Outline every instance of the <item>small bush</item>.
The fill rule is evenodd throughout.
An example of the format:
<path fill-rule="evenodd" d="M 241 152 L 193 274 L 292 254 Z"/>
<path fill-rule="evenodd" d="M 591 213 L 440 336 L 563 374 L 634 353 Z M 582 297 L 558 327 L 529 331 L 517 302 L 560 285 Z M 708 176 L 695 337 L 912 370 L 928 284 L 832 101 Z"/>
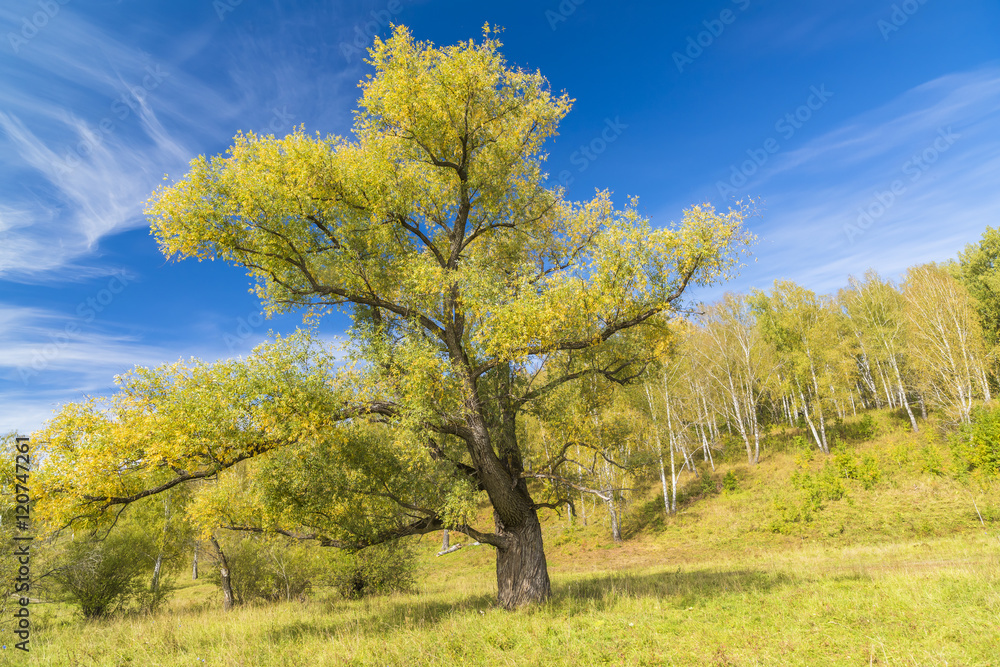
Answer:
<path fill-rule="evenodd" d="M 292 540 L 244 536 L 237 539 L 226 540 L 223 546 L 230 569 L 233 592 L 236 602 L 240 604 L 255 601 L 274 602 L 301 598 L 311 590 L 313 584 L 330 566 L 330 557 L 325 548 L 300 544 Z M 217 569 L 213 569 L 208 578 L 212 582 L 221 587 L 221 579 Z"/>
<path fill-rule="evenodd" d="M 723 478 L 722 484 L 723 490 L 731 492 L 736 491 L 738 487 L 738 479 L 734 471 L 730 469 Z"/>
<path fill-rule="evenodd" d="M 945 461 L 939 448 L 930 444 L 926 444 L 919 450 L 919 467 L 921 472 L 940 476 L 945 474 Z"/>
<path fill-rule="evenodd" d="M 878 432 L 878 425 L 877 423 L 871 414 L 866 413 L 856 425 L 854 431 L 856 436 L 860 439 L 865 440 L 869 440 L 875 437 Z"/>
<path fill-rule="evenodd" d="M 971 424 L 963 426 L 951 439 L 952 452 L 957 468 L 962 471 L 971 471 L 978 470 L 989 476 L 1000 475 L 1000 408 L 990 410 L 979 408 L 974 411 Z"/>
<path fill-rule="evenodd" d="M 803 491 L 810 505 L 815 509 L 820 509 L 824 500 L 838 500 L 846 496 L 846 491 L 842 483 L 838 466 L 828 462 L 821 471 L 814 475 L 803 471 L 797 471 L 792 474 L 791 479 L 793 487 Z"/>
<path fill-rule="evenodd" d="M 408 591 L 414 589 L 414 559 L 412 551 L 408 545 L 398 541 L 367 548 L 355 553 L 344 553 L 334 568 L 329 578 L 332 585 L 344 598 L 353 599 L 399 591 Z"/>
<path fill-rule="evenodd" d="M 85 618 L 96 618 L 131 610 L 151 610 L 163 600 L 166 589 L 162 587 L 157 593 L 151 593 L 147 590 L 144 576 L 149 568 L 135 555 L 142 547 L 140 539 L 126 533 L 113 534 L 102 541 L 90 539 L 76 539 L 66 545 L 52 576 L 56 580 L 59 589 L 72 605 L 77 607 Z"/>
<path fill-rule="evenodd" d="M 834 460 L 838 470 L 839 477 L 846 479 L 859 479 L 859 474 L 858 465 L 850 451 L 840 451 L 835 455 Z"/>
<path fill-rule="evenodd" d="M 864 488 L 869 490 L 874 489 L 881 480 L 882 474 L 877 459 L 872 455 L 866 454 L 862 459 L 857 478 L 861 483 Z"/>

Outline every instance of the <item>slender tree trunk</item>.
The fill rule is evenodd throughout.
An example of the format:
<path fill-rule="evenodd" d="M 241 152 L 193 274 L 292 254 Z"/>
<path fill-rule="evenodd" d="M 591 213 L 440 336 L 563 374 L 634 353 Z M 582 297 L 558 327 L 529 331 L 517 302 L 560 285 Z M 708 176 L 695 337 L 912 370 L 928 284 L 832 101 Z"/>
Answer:
<path fill-rule="evenodd" d="M 671 480 L 672 488 L 671 512 L 676 514 L 677 508 L 676 502 L 677 488 L 677 477 L 674 454 L 675 446 L 675 439 L 672 424 L 669 396 L 665 388 L 664 390 L 668 431 L 668 435 L 670 447 Z"/>
<path fill-rule="evenodd" d="M 192 579 L 197 581 L 198 577 L 198 545 L 196 541 L 194 547 L 192 570 Z"/>
<path fill-rule="evenodd" d="M 613 489 L 608 489 L 608 495 L 606 503 L 609 512 L 611 523 L 612 538 L 614 542 L 621 542 L 622 540 L 618 510 L 615 500 Z"/>
<path fill-rule="evenodd" d="M 673 442 L 671 437 L 670 448 L 671 485 L 672 490 L 670 508 L 671 513 L 676 513 L 677 509 L 676 501 L 677 497 L 677 477 L 675 465 L 674 450 Z"/>
<path fill-rule="evenodd" d="M 825 453 L 826 453 L 823 447 L 823 443 L 819 435 L 811 418 L 810 417 L 805 397 L 800 388 L 799 390 L 802 403 L 804 417 L 813 435 L 819 449 Z"/>
<path fill-rule="evenodd" d="M 825 453 L 829 453 L 829 447 L 826 435 L 825 426 L 825 418 L 820 393 L 818 389 L 818 384 L 814 366 L 810 357 L 810 369 L 812 376 L 813 383 L 816 396 L 816 411 L 820 427 L 820 432 L 822 440 L 822 449 Z"/>
<path fill-rule="evenodd" d="M 657 451 L 662 490 L 666 514 L 670 515 L 671 511 L 666 480 L 662 449 L 662 443 L 659 432 L 659 426 L 648 385 L 644 383 L 644 389 L 647 397 L 647 401 L 650 408 L 651 417 L 653 422 L 653 430 L 654 436 L 657 446 Z"/>
<path fill-rule="evenodd" d="M 919 432 L 919 429 L 908 399 L 907 399 L 905 390 L 901 382 L 898 387 L 901 402 L 905 408 L 911 424 L 911 426 L 914 432 Z"/>
<path fill-rule="evenodd" d="M 926 404 L 922 391 L 918 395 L 918 400 L 921 411 L 922 418 L 925 422 L 927 419 L 927 415 Z"/>
<path fill-rule="evenodd" d="M 711 449 L 706 434 L 706 430 L 703 424 L 698 423 L 698 429 L 702 442 L 703 456 L 706 461 L 710 463 L 711 468 L 713 472 L 715 471 L 713 458 L 711 453 Z"/>
<path fill-rule="evenodd" d="M 890 389 L 886 374 L 880 362 L 876 362 L 880 378 L 881 379 L 889 407 L 894 409 L 896 405 L 893 393 Z"/>
<path fill-rule="evenodd" d="M 164 510 L 164 523 L 160 542 L 158 548 L 158 553 L 155 561 L 153 574 L 150 588 L 151 592 L 155 594 L 159 591 L 161 570 L 168 529 L 170 520 L 170 514 L 169 501 L 165 498 L 163 502 Z"/>
<path fill-rule="evenodd" d="M 160 583 L 160 578 L 163 555 L 162 550 L 158 554 L 155 562 L 151 585 L 151 590 L 154 594 L 159 591 Z"/>
<path fill-rule="evenodd" d="M 915 417 L 912 410 L 901 378 L 901 374 L 895 356 L 891 356 L 890 361 L 896 377 L 900 401 L 904 406 L 909 418 L 913 431 L 918 433 L 919 429 Z"/>
<path fill-rule="evenodd" d="M 235 603 L 231 581 L 231 574 L 228 561 L 223 550 L 213 534 L 209 538 L 215 550 L 218 561 L 221 582 L 224 598 L 223 606 L 224 610 L 231 610 Z"/>

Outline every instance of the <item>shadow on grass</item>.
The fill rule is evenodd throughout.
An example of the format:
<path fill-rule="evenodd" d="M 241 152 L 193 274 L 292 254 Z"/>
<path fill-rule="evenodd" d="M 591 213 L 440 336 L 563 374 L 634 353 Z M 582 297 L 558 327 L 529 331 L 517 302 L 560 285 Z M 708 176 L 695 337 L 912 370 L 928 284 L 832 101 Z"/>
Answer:
<path fill-rule="evenodd" d="M 552 604 L 558 607 L 570 607 L 577 602 L 586 601 L 590 607 L 602 608 L 614 604 L 621 598 L 657 598 L 674 605 L 685 608 L 710 598 L 733 594 L 766 592 L 784 586 L 796 583 L 796 579 L 784 573 L 747 569 L 721 571 L 713 570 L 682 571 L 635 574 L 627 572 L 568 581 L 554 587 Z"/>
<path fill-rule="evenodd" d="M 554 581 L 552 598 L 544 605 L 517 612 L 565 615 L 584 608 L 588 611 L 599 611 L 612 608 L 622 600 L 638 598 L 658 598 L 666 605 L 684 609 L 719 596 L 767 592 L 780 587 L 795 584 L 797 580 L 787 574 L 748 569 L 721 571 L 707 570 L 633 574 L 625 573 L 565 579 Z M 454 617 L 475 617 L 482 614 L 503 614 L 493 594 L 476 594 L 450 599 L 429 599 L 416 595 L 406 597 L 337 602 L 308 620 L 289 619 L 287 624 L 268 630 L 268 640 L 275 642 L 300 642 L 314 637 L 325 638 L 341 635 L 372 637 L 388 635 L 400 630 L 432 627 Z"/>

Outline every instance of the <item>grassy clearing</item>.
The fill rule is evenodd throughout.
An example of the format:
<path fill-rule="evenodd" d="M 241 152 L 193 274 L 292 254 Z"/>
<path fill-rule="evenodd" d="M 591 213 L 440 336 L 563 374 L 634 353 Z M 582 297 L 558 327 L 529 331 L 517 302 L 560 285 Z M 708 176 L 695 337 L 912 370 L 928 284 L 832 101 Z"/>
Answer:
<path fill-rule="evenodd" d="M 437 558 L 435 539 L 420 543 L 420 592 L 353 602 L 319 596 L 304 602 L 242 608 L 224 615 L 215 592 L 208 584 L 186 585 L 177 592 L 165 614 L 82 623 L 57 604 L 35 606 L 32 665 L 403 665 L 426 664 L 499 665 L 1000 665 L 1000 498 L 995 481 L 961 484 L 948 476 L 948 448 L 933 433 L 916 436 L 897 426 L 899 418 L 882 413 L 878 438 L 862 442 L 841 441 L 830 458 L 809 455 L 791 431 L 769 441 L 766 459 L 754 471 L 739 463 L 720 464 L 709 483 L 688 474 L 681 514 L 664 518 L 656 484 L 631 505 L 626 526 L 631 538 L 621 545 L 612 544 L 600 507 L 590 513 L 588 525 L 568 527 L 565 518 L 547 517 L 544 528 L 555 595 L 547 605 L 508 614 L 496 608 L 492 550 L 482 545 Z M 870 454 L 880 471 L 877 482 L 852 477 L 848 453 L 857 465 Z M 735 491 L 721 491 L 721 479 L 732 469 L 739 480 Z M 0 650 L 0 663 L 24 664 L 9 650 Z M 974 496 L 988 528 L 984 530 L 972 502 Z"/>

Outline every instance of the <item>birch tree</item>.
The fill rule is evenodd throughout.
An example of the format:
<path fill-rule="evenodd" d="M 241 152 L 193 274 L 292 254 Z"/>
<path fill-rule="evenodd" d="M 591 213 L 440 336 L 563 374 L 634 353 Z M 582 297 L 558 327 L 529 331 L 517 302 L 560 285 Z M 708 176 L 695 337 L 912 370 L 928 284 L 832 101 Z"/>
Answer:
<path fill-rule="evenodd" d="M 924 265 L 908 269 L 903 285 L 907 322 L 912 342 L 913 362 L 926 393 L 934 403 L 946 409 L 956 421 L 969 424 L 975 399 L 983 399 L 990 393 L 986 373 L 986 344 L 975 310 L 975 304 L 967 290 L 942 268 L 934 265 Z"/>
<path fill-rule="evenodd" d="M 841 292 L 840 300 L 848 316 L 862 352 L 865 365 L 870 369 L 870 361 L 874 358 L 880 367 L 884 366 L 891 370 L 896 396 L 906 410 L 913 431 L 919 430 L 909 398 L 909 390 L 904 379 L 905 360 L 909 346 L 906 337 L 908 331 L 903 296 L 892 284 L 884 280 L 875 272 L 870 270 L 865 275 L 864 280 L 849 277 L 849 288 Z"/>

